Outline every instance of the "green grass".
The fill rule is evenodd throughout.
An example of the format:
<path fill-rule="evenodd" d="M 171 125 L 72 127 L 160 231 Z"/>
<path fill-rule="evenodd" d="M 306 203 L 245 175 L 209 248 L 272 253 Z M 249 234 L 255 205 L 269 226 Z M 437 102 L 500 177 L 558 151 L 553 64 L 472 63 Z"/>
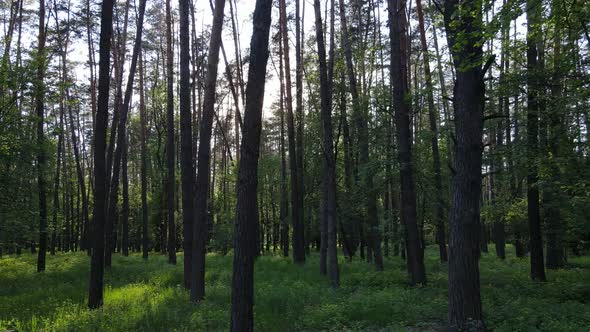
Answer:
<path fill-rule="evenodd" d="M 126 257 L 113 255 L 113 266 L 106 274 L 105 306 L 101 309 L 90 312 L 86 306 L 89 260 L 83 252 L 48 256 L 47 271 L 40 274 L 35 272 L 36 257 L 29 255 L 0 258 L 0 330 L 13 329 L 20 331 L 227 331 L 229 327 L 232 258 L 211 254 L 207 256 L 206 301 L 196 306 L 189 303 L 189 296 L 182 286 L 182 256 L 177 267 L 166 264 L 166 257 L 153 253 L 146 263 L 137 255 Z M 447 310 L 447 268 L 439 263 L 433 247 L 427 251 L 428 286 L 413 288 L 406 286 L 406 272 L 400 258 L 386 259 L 384 272 L 375 272 L 373 267 L 363 262 L 346 263 L 341 260 L 341 289 L 331 289 L 327 280 L 318 273 L 318 256 L 313 254 L 304 267 L 293 265 L 290 260 L 275 256 L 263 256 L 256 262 L 255 289 L 255 331 L 436 331 L 445 325 Z M 481 261 L 481 281 L 486 324 L 495 331 L 590 331 L 590 257 L 571 258 L 571 269 L 548 272 L 549 281 L 543 284 L 530 282 L 528 260 L 510 256 L 502 262 L 489 253 Z"/>

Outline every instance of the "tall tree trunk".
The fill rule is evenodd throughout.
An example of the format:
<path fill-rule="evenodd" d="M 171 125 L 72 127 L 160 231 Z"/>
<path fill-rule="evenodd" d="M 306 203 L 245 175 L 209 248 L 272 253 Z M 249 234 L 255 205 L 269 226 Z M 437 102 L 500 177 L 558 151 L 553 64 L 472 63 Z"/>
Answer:
<path fill-rule="evenodd" d="M 56 232 L 58 228 L 59 197 L 60 170 L 62 162 L 61 158 L 63 141 L 64 116 L 62 111 L 60 110 L 59 134 L 58 139 L 57 147 L 57 151 L 56 170 L 54 184 L 54 194 L 53 219 L 53 225 L 52 236 L 50 245 L 50 249 L 51 255 L 55 255 L 55 249 L 57 238 Z"/>
<path fill-rule="evenodd" d="M 353 184 L 354 180 L 353 175 L 354 162 L 352 154 L 352 145 L 349 125 L 347 117 L 346 100 L 346 86 L 344 74 L 341 73 L 339 83 L 340 96 L 339 105 L 343 136 L 343 145 L 344 179 L 346 191 L 348 194 L 352 194 L 353 190 Z M 353 216 L 352 220 L 348 220 L 346 230 L 341 218 L 339 223 L 343 232 L 345 230 L 349 234 L 348 239 L 348 257 L 350 261 L 354 255 L 357 247 L 360 231 L 358 223 Z"/>
<path fill-rule="evenodd" d="M 448 102 L 448 93 L 447 95 L 445 80 L 442 65 L 441 56 L 439 50 L 438 42 L 437 29 L 436 25 L 434 25 L 434 19 L 431 20 L 433 21 L 432 25 L 433 41 L 435 52 L 437 66 L 437 70 L 440 87 L 441 98 L 443 109 L 445 121 L 449 121 L 449 114 L 450 112 Z M 450 125 L 449 123 L 446 123 L 446 127 Z M 431 5 L 431 0 L 429 0 L 429 5 Z"/>
<path fill-rule="evenodd" d="M 281 235 L 281 245 L 283 256 L 288 258 L 289 254 L 289 199 L 287 177 L 286 155 L 285 138 L 285 126 L 284 97 L 285 93 L 283 61 L 283 52 L 281 40 L 279 40 L 279 51 L 278 55 L 279 59 L 279 73 L 280 95 L 280 104 L 279 108 L 280 116 L 280 142 L 279 140 L 281 159 L 281 181 L 280 188 L 281 192 L 280 197 L 280 209 Z M 281 24 L 278 29 L 282 29 Z"/>
<path fill-rule="evenodd" d="M 412 142 L 412 134 L 410 122 L 410 106 L 408 100 L 409 90 L 406 63 L 407 65 L 406 34 L 407 24 L 405 15 L 406 5 L 405 0 L 389 0 L 389 6 L 390 36 L 392 48 L 392 59 L 391 82 L 393 86 L 393 99 L 395 110 L 396 131 L 398 142 L 398 157 L 400 165 L 401 197 L 401 214 L 406 234 L 407 264 L 408 271 L 412 285 L 423 284 L 427 283 L 423 258 L 423 249 L 417 223 L 416 196 L 411 152 Z"/>
<path fill-rule="evenodd" d="M 285 0 L 279 0 L 280 21 L 283 49 L 286 87 L 285 85 L 286 96 L 285 100 L 287 112 L 287 126 L 289 150 L 289 160 L 291 179 L 291 207 L 292 211 L 291 215 L 293 226 L 292 243 L 293 241 L 293 259 L 295 263 L 305 263 L 305 241 L 303 217 L 303 210 L 300 204 L 301 200 L 300 196 L 302 192 L 300 186 L 298 167 L 297 163 L 298 159 L 297 155 L 294 119 L 291 88 L 292 87 L 291 74 L 289 44 L 287 24 L 287 17 Z"/>
<path fill-rule="evenodd" d="M 67 152 L 69 147 L 69 140 L 67 134 L 64 139 L 62 153 L 62 158 L 63 162 L 62 164 L 63 180 L 62 187 L 63 185 L 62 195 L 63 207 L 62 207 L 64 219 L 64 223 L 62 233 L 62 247 L 64 252 L 68 252 L 70 249 L 70 243 L 69 238 L 70 226 L 71 218 L 69 205 L 70 201 L 70 184 Z M 67 122 L 64 126 L 64 131 L 67 132 Z"/>
<path fill-rule="evenodd" d="M 304 221 L 304 197 L 305 193 L 304 178 L 304 156 L 303 151 L 304 147 L 303 142 L 304 117 L 303 104 L 303 98 L 302 94 L 303 90 L 303 47 L 304 45 L 302 23 L 300 12 L 300 0 L 295 0 L 295 49 L 296 71 L 295 79 L 296 91 L 295 100 L 296 98 L 295 119 L 296 131 L 295 135 L 297 166 L 297 178 L 299 182 L 298 187 L 298 199 L 297 206 L 300 212 L 299 217 L 303 228 L 305 228 Z M 305 247 L 306 242 L 304 236 L 301 241 Z M 300 234 L 304 234 L 303 230 Z"/>
<path fill-rule="evenodd" d="M 37 118 L 37 165 L 38 185 L 39 207 L 39 249 L 37 263 L 37 271 L 42 273 L 45 269 L 45 265 L 47 245 L 47 213 L 46 190 L 46 161 L 45 140 L 43 127 L 45 121 L 44 116 L 45 102 L 44 104 L 45 87 L 44 83 L 45 71 L 45 44 L 46 40 L 45 19 L 45 0 L 39 0 L 39 28 L 37 58 L 37 67 L 35 87 L 35 111 Z"/>
<path fill-rule="evenodd" d="M 180 114 L 180 124 L 181 146 L 180 158 L 181 168 L 183 225 L 184 271 L 184 284 L 185 288 L 190 289 L 192 250 L 192 232 L 194 216 L 194 197 L 195 171 L 192 160 L 193 146 L 192 130 L 190 80 L 189 64 L 190 60 L 189 37 L 189 0 L 180 0 L 179 4 L 180 22 L 179 20 L 180 46 L 180 88 L 179 92 Z"/>
<path fill-rule="evenodd" d="M 448 260 L 446 248 L 446 241 L 444 219 L 444 209 L 445 203 L 443 198 L 443 194 L 441 174 L 441 166 L 438 142 L 438 131 L 437 127 L 438 115 L 435 109 L 432 78 L 430 68 L 430 59 L 427 44 L 421 0 L 416 0 L 416 9 L 418 14 L 419 24 L 420 38 L 422 49 L 428 105 L 428 114 L 431 133 L 431 144 L 433 160 L 434 173 L 435 201 L 436 210 L 435 214 L 436 234 L 436 239 L 439 246 L 439 257 L 442 263 Z"/>
<path fill-rule="evenodd" d="M 452 195 L 449 226 L 450 231 L 449 244 L 449 301 L 448 314 L 450 331 L 485 331 L 480 292 L 479 269 L 480 207 L 481 180 L 483 119 L 485 96 L 485 86 L 483 80 L 485 71 L 482 67 L 483 52 L 481 42 L 483 28 L 481 4 L 477 1 L 464 3 L 457 0 L 450 0 L 444 3 L 443 13 L 448 42 L 456 72 L 456 81 L 454 89 L 455 133 L 454 175 L 452 181 Z"/>
<path fill-rule="evenodd" d="M 244 91 L 243 72 L 242 59 L 241 54 L 241 50 L 239 46 L 239 39 L 236 21 L 235 16 L 237 14 L 234 10 L 233 1 L 235 0 L 230 0 L 230 8 L 232 28 L 232 33 L 234 45 L 236 66 L 237 72 L 237 80 L 240 90 L 243 101 L 245 101 Z M 234 118 L 235 134 L 236 156 L 236 162 L 239 162 L 239 156 L 240 132 L 240 127 L 242 122 L 240 113 L 239 109 L 239 99 L 235 98 L 236 115 Z"/>
<path fill-rule="evenodd" d="M 90 5 L 90 0 L 85 0 L 85 7 L 86 13 L 85 22 L 86 32 L 88 52 L 88 62 L 90 75 L 89 78 L 90 79 L 89 90 L 91 103 L 91 107 L 92 125 L 94 130 L 95 123 L 95 119 L 97 106 L 96 94 L 95 63 L 95 57 L 94 42 L 92 36 L 92 25 Z M 87 240 L 90 242 L 90 239 Z"/>
<path fill-rule="evenodd" d="M 93 146 L 94 152 L 94 172 L 95 186 L 93 212 L 93 231 L 94 241 L 91 262 L 88 305 L 91 310 L 101 307 L 103 303 L 104 252 L 104 228 L 106 208 L 106 183 L 107 179 L 105 154 L 106 146 L 106 137 L 109 101 L 110 68 L 110 55 L 112 28 L 113 0 L 103 0 L 101 8 L 101 21 L 99 72 L 99 90 Z"/>
<path fill-rule="evenodd" d="M 205 273 L 205 258 L 208 224 L 207 202 L 209 195 L 209 182 L 210 168 L 211 138 L 213 120 L 215 109 L 215 91 L 217 79 L 217 69 L 219 58 L 219 52 L 221 40 L 221 34 L 223 23 L 225 0 L 215 0 L 215 5 L 207 65 L 207 75 L 205 83 L 205 92 L 203 104 L 203 111 L 202 118 L 200 122 L 196 190 L 195 222 L 193 226 L 193 241 L 191 291 L 191 302 L 198 302 L 203 300 L 205 293 L 205 285 L 204 281 Z"/>
<path fill-rule="evenodd" d="M 107 191 L 107 217 L 105 225 L 105 267 L 110 267 L 115 244 L 117 214 L 119 171 L 120 173 L 120 156 L 118 162 L 115 161 L 116 157 L 115 147 L 117 143 L 117 133 L 120 128 L 125 126 L 121 126 L 121 118 L 123 98 L 123 77 L 126 49 L 127 31 L 129 11 L 129 0 L 125 4 L 125 9 L 123 30 L 117 37 L 117 47 L 114 52 L 115 80 L 115 92 L 113 118 L 110 132 L 108 149 L 107 154 L 107 181 L 106 185 Z"/>
<path fill-rule="evenodd" d="M 126 126 L 132 94 L 134 78 L 141 46 L 141 42 L 143 26 L 144 12 L 145 12 L 146 0 L 141 0 L 140 4 L 139 15 L 131 64 L 130 65 L 127 83 L 123 102 L 119 106 L 119 113 L 120 118 L 118 124 L 116 148 L 114 153 L 113 170 L 109 190 L 110 196 L 108 202 L 108 216 L 111 226 L 115 221 L 117 217 L 116 212 L 117 208 L 119 184 L 119 179 L 123 155 L 126 148 Z M 107 246 L 105 253 L 105 265 L 110 267 L 110 260 L 111 248 Z M 108 239 L 112 234 L 107 230 L 106 238 Z M 112 233 L 116 232 L 113 228 Z"/>
<path fill-rule="evenodd" d="M 538 123 L 539 111 L 539 96 L 541 84 L 539 77 L 538 48 L 538 44 L 542 37 L 540 27 L 541 3 L 536 0 L 527 0 L 527 7 L 527 100 L 527 144 L 528 152 L 527 156 L 528 162 L 527 185 L 527 206 L 530 237 L 530 249 L 531 277 L 533 280 L 546 281 L 543 256 L 543 246 L 540 215 L 538 181 L 538 135 L 539 127 Z"/>
<path fill-rule="evenodd" d="M 122 183 L 123 191 L 122 195 L 123 200 L 121 210 L 122 237 L 121 246 L 122 246 L 121 251 L 124 257 L 129 255 L 129 192 L 128 169 L 128 138 L 125 136 L 124 143 L 122 161 Z"/>
<path fill-rule="evenodd" d="M 172 17 L 170 0 L 166 0 L 166 51 L 167 61 L 166 65 L 167 79 L 167 122 L 166 161 L 167 176 L 166 185 L 166 200 L 168 228 L 168 263 L 172 264 L 176 264 L 176 248 L 175 244 L 176 240 L 174 201 L 175 187 L 175 156 L 174 137 L 175 133 L 174 126 L 174 58 L 172 43 Z"/>
<path fill-rule="evenodd" d="M 143 259 L 147 259 L 149 254 L 148 221 L 147 187 L 147 117 L 145 103 L 144 81 L 143 52 L 140 47 L 139 54 L 139 94 L 140 102 L 139 100 L 140 120 L 140 139 L 141 161 L 140 171 L 141 193 L 141 209 L 142 231 L 142 255 Z"/>
<path fill-rule="evenodd" d="M 323 183 L 323 211 L 322 216 L 323 232 L 326 233 L 321 239 L 327 243 L 322 243 L 322 247 L 327 250 L 329 277 L 333 288 L 339 287 L 339 273 L 337 256 L 336 231 L 336 169 L 333 143 L 332 120 L 332 85 L 329 80 L 328 75 L 328 71 L 333 77 L 334 33 L 334 0 L 331 0 L 331 6 L 330 57 L 330 69 L 326 63 L 326 54 L 320 2 L 319 0 L 314 0 L 316 35 L 319 57 L 320 83 L 321 109 L 321 114 L 323 141 L 323 162 L 324 166 Z"/>
<path fill-rule="evenodd" d="M 246 104 L 244 116 L 244 128 L 242 137 L 241 154 L 238 172 L 237 201 L 237 219 L 235 225 L 235 238 L 233 266 L 231 320 L 230 331 L 248 332 L 254 330 L 253 317 L 254 278 L 255 239 L 256 223 L 258 223 L 257 192 L 258 177 L 257 173 L 262 122 L 262 111 L 266 74 L 266 67 L 269 53 L 268 46 L 272 4 L 272 0 L 257 0 L 253 20 L 254 24 L 250 48 L 250 61 L 248 79 L 246 91 Z"/>

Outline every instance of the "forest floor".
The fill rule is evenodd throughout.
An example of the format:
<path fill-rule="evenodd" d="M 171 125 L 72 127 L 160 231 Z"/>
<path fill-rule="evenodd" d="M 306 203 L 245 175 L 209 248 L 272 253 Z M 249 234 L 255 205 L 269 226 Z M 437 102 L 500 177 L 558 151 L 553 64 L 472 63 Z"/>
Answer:
<path fill-rule="evenodd" d="M 169 265 L 165 256 L 152 253 L 148 261 L 143 261 L 139 253 L 126 257 L 114 254 L 112 268 L 106 274 L 105 306 L 99 310 L 89 311 L 86 306 L 89 260 L 85 253 L 66 253 L 48 257 L 47 271 L 41 274 L 35 272 L 36 257 L 28 253 L 18 257 L 4 256 L 0 261 L 0 331 L 11 329 L 21 331 L 227 331 L 229 327 L 232 257 L 208 254 L 206 276 L 206 300 L 197 306 L 189 304 L 189 296 L 182 286 L 182 253 L 176 266 Z M 444 327 L 447 311 L 447 267 L 438 262 L 436 248 L 432 247 L 426 253 L 428 286 L 413 288 L 407 286 L 407 276 L 402 260 L 395 258 L 385 259 L 385 272 L 375 272 L 373 266 L 357 260 L 351 263 L 340 261 L 341 289 L 331 290 L 327 279 L 319 275 L 318 256 L 314 253 L 303 267 L 294 265 L 290 259 L 277 256 L 263 256 L 256 262 L 255 283 L 255 331 L 436 331 Z M 590 331 L 590 256 L 571 258 L 569 269 L 548 272 L 548 283 L 530 282 L 528 258 L 518 259 L 511 254 L 505 261 L 498 260 L 491 251 L 482 258 L 480 266 L 483 304 L 486 324 L 495 331 Z"/>

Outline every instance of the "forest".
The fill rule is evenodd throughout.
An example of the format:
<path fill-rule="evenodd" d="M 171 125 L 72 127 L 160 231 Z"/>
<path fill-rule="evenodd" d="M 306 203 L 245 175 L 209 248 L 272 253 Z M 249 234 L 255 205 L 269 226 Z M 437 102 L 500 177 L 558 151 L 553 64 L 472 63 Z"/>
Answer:
<path fill-rule="evenodd" d="M 590 0 L 0 0 L 1 41 L 0 52 L 0 331 L 590 331 Z"/>

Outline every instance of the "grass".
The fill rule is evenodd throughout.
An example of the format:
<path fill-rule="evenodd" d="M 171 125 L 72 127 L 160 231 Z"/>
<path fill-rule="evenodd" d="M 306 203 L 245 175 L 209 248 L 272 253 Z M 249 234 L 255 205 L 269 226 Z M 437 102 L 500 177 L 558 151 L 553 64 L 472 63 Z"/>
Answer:
<path fill-rule="evenodd" d="M 113 267 L 105 274 L 105 304 L 102 309 L 89 311 L 86 306 L 89 260 L 85 253 L 68 253 L 48 256 L 47 271 L 40 274 L 35 272 L 36 257 L 28 254 L 17 257 L 6 256 L 0 260 L 0 330 L 13 329 L 20 331 L 228 331 L 231 288 L 231 257 L 209 254 L 207 258 L 206 287 L 206 300 L 197 306 L 190 304 L 188 294 L 182 287 L 182 256 L 176 266 L 167 265 L 166 257 L 153 253 L 147 262 L 137 255 L 126 257 L 113 255 Z M 304 267 L 293 265 L 290 260 L 277 256 L 263 256 L 256 262 L 255 281 L 255 331 L 436 331 L 445 325 L 447 310 L 447 267 L 438 262 L 435 248 L 429 248 L 426 254 L 428 286 L 414 288 L 408 287 L 404 264 L 399 258 L 385 259 L 385 272 L 375 272 L 372 266 L 360 261 L 348 263 L 341 260 L 341 289 L 330 289 L 327 279 L 318 274 L 318 256 L 313 254 Z M 483 256 L 480 266 L 484 312 L 487 326 L 495 331 L 590 331 L 590 257 L 571 258 L 569 269 L 548 272 L 548 282 L 542 284 L 529 281 L 528 260 L 510 256 L 504 261 L 497 260 L 491 253 Z"/>

